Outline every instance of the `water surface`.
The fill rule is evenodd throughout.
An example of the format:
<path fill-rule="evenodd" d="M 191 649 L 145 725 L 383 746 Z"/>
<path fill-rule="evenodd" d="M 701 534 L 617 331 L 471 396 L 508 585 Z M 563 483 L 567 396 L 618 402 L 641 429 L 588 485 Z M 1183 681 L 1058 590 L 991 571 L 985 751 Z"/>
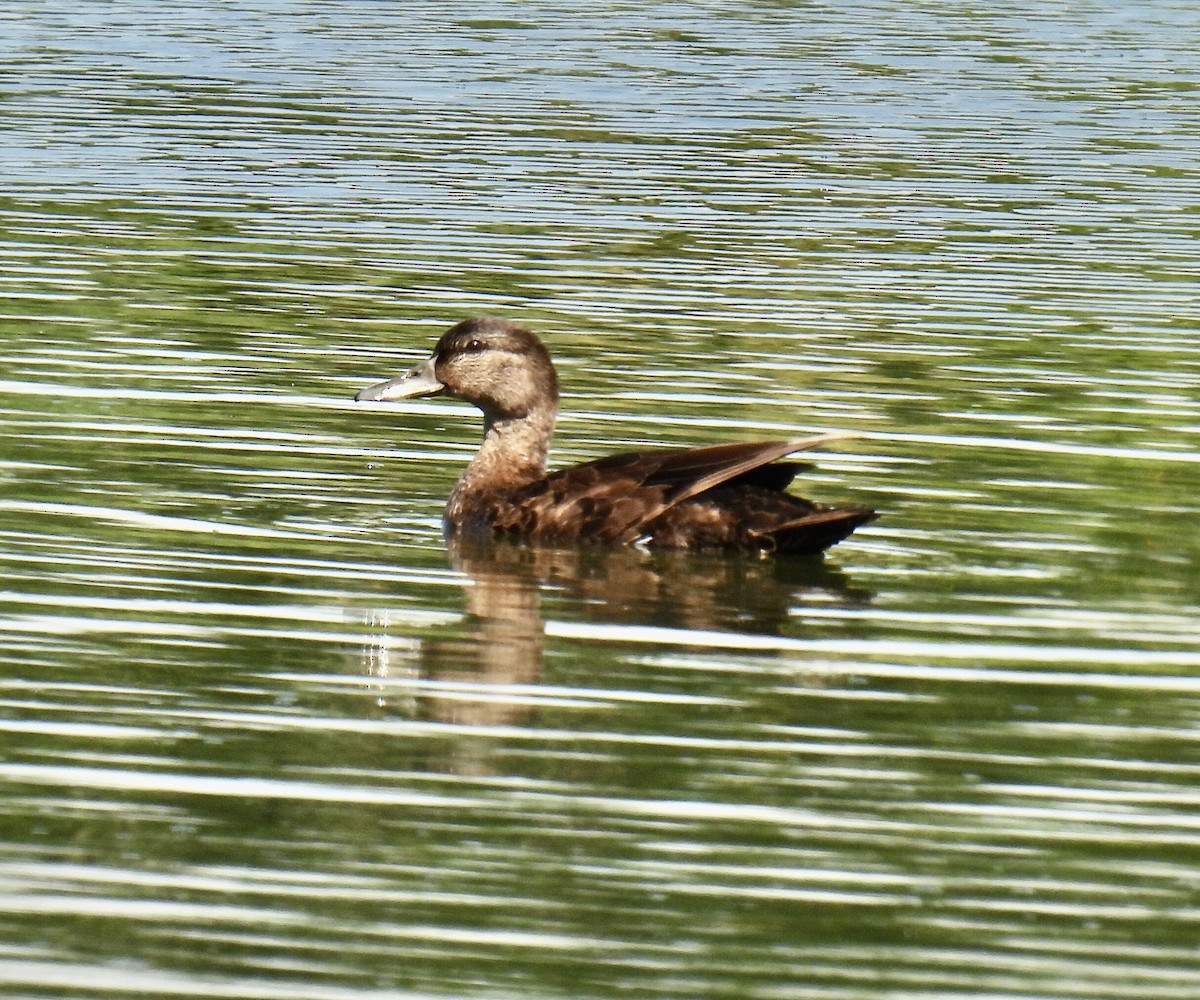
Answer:
<path fill-rule="evenodd" d="M 247 5 L 11 3 L 1 16 L 0 367 L 0 657 L 0 983 L 27 997 L 856 997 L 1189 998 L 1196 992 L 1200 643 L 1196 532 L 1200 381 L 1196 288 L 1198 24 L 1192 4 L 1022 3 L 991 12 L 958 3 L 448 4 L 406 6 L 261 1 Z M 440 506 L 480 434 L 476 415 L 449 401 L 357 407 L 354 390 L 414 363 L 448 324 L 480 311 L 523 319 L 552 345 L 566 390 L 555 464 L 627 447 L 856 430 L 863 438 L 820 455 L 802 488 L 817 499 L 877 506 L 884 516 L 819 561 L 624 552 L 446 550 Z"/>

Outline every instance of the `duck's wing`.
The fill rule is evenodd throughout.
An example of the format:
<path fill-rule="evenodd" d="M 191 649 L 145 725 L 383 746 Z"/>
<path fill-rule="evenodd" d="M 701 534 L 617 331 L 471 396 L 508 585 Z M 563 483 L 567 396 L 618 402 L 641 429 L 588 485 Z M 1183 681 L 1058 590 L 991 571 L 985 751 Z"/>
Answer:
<path fill-rule="evenodd" d="M 712 488 L 739 478 L 770 489 L 782 489 L 797 471 L 790 464 L 772 472 L 755 473 L 776 459 L 854 435 L 832 434 L 803 439 L 725 444 L 692 449 L 671 449 L 619 454 L 561 470 L 506 497 L 491 521 L 498 531 L 535 539 L 568 541 L 580 539 L 612 544 L 632 542 L 641 536 L 646 525 L 675 505 Z"/>
<path fill-rule="evenodd" d="M 667 507 L 729 481 L 744 477 L 784 456 L 855 436 L 849 433 L 834 433 L 809 438 L 778 441 L 732 443 L 677 451 L 657 453 L 664 457 L 659 467 L 645 479 L 648 486 L 664 485 L 669 487 Z"/>

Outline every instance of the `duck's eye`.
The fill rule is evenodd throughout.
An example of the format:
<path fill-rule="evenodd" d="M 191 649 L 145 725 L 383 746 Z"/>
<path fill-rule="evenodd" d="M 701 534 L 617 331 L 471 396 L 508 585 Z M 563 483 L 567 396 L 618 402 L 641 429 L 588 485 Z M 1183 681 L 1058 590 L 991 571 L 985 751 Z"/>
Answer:
<path fill-rule="evenodd" d="M 478 353 L 486 349 L 486 343 L 478 339 L 472 339 L 463 346 L 462 351 L 465 353 Z"/>

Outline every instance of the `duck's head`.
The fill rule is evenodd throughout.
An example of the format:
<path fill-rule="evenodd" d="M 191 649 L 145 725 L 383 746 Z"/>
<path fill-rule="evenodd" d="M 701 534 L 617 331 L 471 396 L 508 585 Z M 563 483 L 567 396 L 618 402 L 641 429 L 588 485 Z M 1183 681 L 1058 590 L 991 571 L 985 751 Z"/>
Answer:
<path fill-rule="evenodd" d="M 531 332 L 510 321 L 488 317 L 475 317 L 458 323 L 443 334 L 430 357 L 407 374 L 363 389 L 354 398 L 360 401 L 384 401 L 444 395 L 473 403 L 492 419 L 518 419 L 540 410 L 557 407 L 558 391 L 556 373 L 546 348 Z"/>

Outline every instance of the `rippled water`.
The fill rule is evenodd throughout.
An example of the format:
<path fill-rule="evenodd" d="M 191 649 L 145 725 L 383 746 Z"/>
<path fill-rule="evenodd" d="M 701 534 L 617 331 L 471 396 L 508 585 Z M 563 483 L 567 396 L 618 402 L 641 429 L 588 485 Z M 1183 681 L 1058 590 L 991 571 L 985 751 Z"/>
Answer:
<path fill-rule="evenodd" d="M 1196 996 L 1200 820 L 1199 313 L 1197 294 L 1200 26 L 1194 3 L 1022 2 L 992 10 L 956 3 L 357 4 L 262 1 L 238 5 L 9 3 L 1 14 L 0 247 L 0 651 L 0 985 L 18 997 L 288 997 L 1189 998 Z M 818 562 L 630 552 L 446 551 L 440 507 L 480 433 L 473 412 L 443 401 L 363 408 L 352 392 L 413 362 L 449 323 L 481 311 L 527 320 L 553 347 L 567 391 L 554 462 L 580 461 L 620 446 L 858 430 L 864 438 L 820 455 L 803 488 L 818 499 L 876 505 L 884 516 Z"/>

